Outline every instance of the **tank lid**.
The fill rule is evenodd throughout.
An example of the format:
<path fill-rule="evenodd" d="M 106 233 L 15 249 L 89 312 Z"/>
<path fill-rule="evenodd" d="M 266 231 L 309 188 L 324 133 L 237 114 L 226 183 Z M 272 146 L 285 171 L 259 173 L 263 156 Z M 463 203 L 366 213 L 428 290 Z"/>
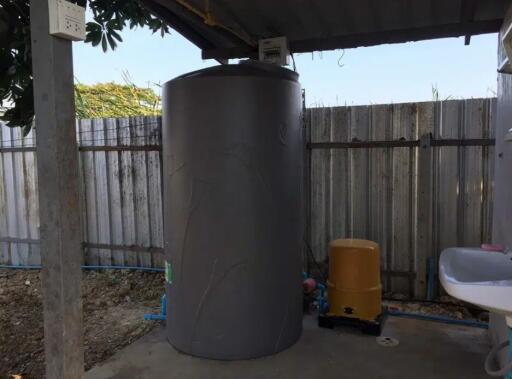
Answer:
<path fill-rule="evenodd" d="M 219 65 L 195 71 L 179 76 L 172 80 L 173 81 L 188 78 L 223 76 L 249 76 L 266 77 L 297 81 L 299 76 L 296 72 L 277 65 L 251 60 L 244 60 L 236 64 Z"/>
<path fill-rule="evenodd" d="M 378 249 L 379 245 L 375 242 L 367 240 L 361 239 L 338 239 L 330 242 L 330 247 L 343 248 L 352 248 L 370 250 Z"/>

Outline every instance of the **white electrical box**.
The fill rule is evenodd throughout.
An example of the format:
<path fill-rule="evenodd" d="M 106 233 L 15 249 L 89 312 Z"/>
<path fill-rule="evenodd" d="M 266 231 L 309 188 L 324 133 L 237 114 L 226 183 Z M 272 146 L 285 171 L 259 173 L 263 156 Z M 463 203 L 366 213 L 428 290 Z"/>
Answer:
<path fill-rule="evenodd" d="M 286 37 L 277 37 L 275 38 L 265 39 L 259 40 L 259 60 L 263 62 L 271 63 L 282 66 L 289 64 L 289 54 L 288 42 Z"/>
<path fill-rule="evenodd" d="M 50 26 L 50 34 L 56 36 L 74 41 L 80 41 L 85 40 L 86 35 L 85 26 L 85 8 L 64 0 L 48 0 L 49 4 L 49 12 L 50 18 L 49 22 Z"/>

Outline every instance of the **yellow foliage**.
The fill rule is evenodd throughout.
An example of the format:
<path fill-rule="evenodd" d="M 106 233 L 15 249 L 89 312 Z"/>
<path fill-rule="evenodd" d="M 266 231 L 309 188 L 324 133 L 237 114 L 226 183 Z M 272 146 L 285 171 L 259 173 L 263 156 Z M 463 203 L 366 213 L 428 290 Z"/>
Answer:
<path fill-rule="evenodd" d="M 150 88 L 141 88 L 136 86 L 131 83 L 124 84 L 110 83 L 101 83 L 93 85 L 75 84 L 75 93 L 76 115 L 78 119 L 97 118 L 111 118 L 134 116 L 152 116 L 161 114 L 161 98 Z"/>

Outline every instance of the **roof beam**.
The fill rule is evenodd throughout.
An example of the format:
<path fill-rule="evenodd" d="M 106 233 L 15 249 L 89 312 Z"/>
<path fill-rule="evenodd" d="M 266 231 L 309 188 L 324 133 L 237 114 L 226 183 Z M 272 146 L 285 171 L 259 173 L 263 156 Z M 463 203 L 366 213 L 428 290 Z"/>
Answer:
<path fill-rule="evenodd" d="M 490 33 L 496 32 L 500 29 L 503 19 L 492 19 L 494 20 L 477 21 L 466 23 L 459 23 L 427 26 L 427 27 L 393 30 L 337 36 L 322 38 L 317 38 L 301 40 L 289 40 L 290 52 L 298 53 L 327 50 L 344 49 L 385 44 L 400 43 L 440 38 L 457 37 Z M 252 48 L 244 47 L 236 47 L 232 48 L 203 49 L 202 55 L 203 59 L 257 58 L 257 50 Z"/>
<path fill-rule="evenodd" d="M 151 12 L 162 20 L 197 46 L 202 49 L 209 49 L 214 47 L 215 45 L 201 34 L 192 28 L 182 19 L 162 5 L 152 0 L 142 0 L 143 5 Z"/>
<path fill-rule="evenodd" d="M 290 41 L 290 49 L 294 52 L 308 52 L 316 50 L 328 50 L 369 46 L 384 44 L 409 42 L 441 38 L 456 37 L 497 32 L 502 25 L 502 19 L 497 20 L 481 21 L 469 23 L 464 23 L 437 25 L 425 27 L 357 34 L 338 37 L 314 39 L 298 41 Z"/>
<path fill-rule="evenodd" d="M 223 0 L 218 0 L 213 3 L 209 6 L 214 7 L 213 16 L 215 20 L 219 19 L 228 21 L 227 25 L 232 32 L 236 33 L 237 37 L 244 41 L 248 45 L 257 45 L 257 42 L 244 27 L 242 27 L 240 22 L 236 16 L 234 15 L 232 11 Z"/>
<path fill-rule="evenodd" d="M 155 15 L 161 17 L 180 33 L 186 36 L 185 33 L 201 39 L 212 46 L 240 46 L 249 47 L 249 45 L 240 37 L 233 33 L 221 28 L 208 25 L 198 14 L 194 13 L 174 0 L 143 0 L 144 4 L 155 13 Z M 166 17 L 163 17 L 164 13 Z"/>

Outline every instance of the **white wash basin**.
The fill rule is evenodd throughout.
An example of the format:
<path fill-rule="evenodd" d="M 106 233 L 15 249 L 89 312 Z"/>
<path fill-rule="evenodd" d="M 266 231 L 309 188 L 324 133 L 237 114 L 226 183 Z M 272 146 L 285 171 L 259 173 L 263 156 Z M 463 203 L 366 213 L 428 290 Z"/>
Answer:
<path fill-rule="evenodd" d="M 507 324 L 512 327 L 512 255 L 498 252 L 491 252 L 477 248 L 448 248 L 442 252 L 439 264 L 439 277 L 444 288 L 451 296 L 476 305 L 493 312 L 507 316 Z"/>

